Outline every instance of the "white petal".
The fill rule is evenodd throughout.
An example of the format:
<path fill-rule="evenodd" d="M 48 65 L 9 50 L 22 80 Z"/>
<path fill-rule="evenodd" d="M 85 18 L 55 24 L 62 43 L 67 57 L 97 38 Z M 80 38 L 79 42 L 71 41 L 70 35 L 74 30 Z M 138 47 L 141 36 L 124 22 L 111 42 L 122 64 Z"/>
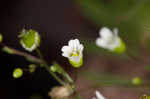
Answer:
<path fill-rule="evenodd" d="M 108 46 L 106 41 L 104 39 L 98 38 L 96 40 L 96 45 L 101 47 L 106 48 Z"/>
<path fill-rule="evenodd" d="M 80 45 L 80 43 L 78 39 L 73 40 L 75 41 L 76 45 Z"/>
<path fill-rule="evenodd" d="M 85 47 L 81 44 L 80 43 L 79 48 L 78 50 L 82 52 L 84 48 Z"/>
<path fill-rule="evenodd" d="M 69 51 L 70 52 L 71 51 L 71 47 L 67 46 L 63 46 L 61 50 L 63 52 Z"/>
<path fill-rule="evenodd" d="M 76 51 L 77 51 L 78 47 L 79 43 L 78 45 L 78 40 L 74 39 L 76 40 L 73 40 L 73 50 Z"/>
<path fill-rule="evenodd" d="M 63 46 L 61 50 L 63 52 L 62 55 L 62 56 L 69 57 L 69 56 L 72 52 L 72 51 L 71 47 L 67 46 Z"/>
<path fill-rule="evenodd" d="M 97 98 L 98 99 L 105 99 L 105 98 L 100 92 L 96 90 L 96 93 L 95 91 Z"/>
<path fill-rule="evenodd" d="M 121 42 L 120 43 L 120 38 L 119 37 L 115 37 L 113 41 L 114 42 L 110 44 L 108 48 L 113 51 L 115 48 L 120 46 Z"/>
<path fill-rule="evenodd" d="M 113 33 L 116 35 L 114 36 L 118 36 L 118 28 L 114 28 L 113 31 Z"/>
<path fill-rule="evenodd" d="M 111 39 L 113 37 L 113 33 L 112 32 L 109 28 L 105 27 L 104 27 L 99 31 L 101 38 L 102 38 L 106 40 Z"/>
<path fill-rule="evenodd" d="M 80 43 L 78 39 L 73 39 L 75 40 L 70 40 L 68 44 L 74 51 L 77 51 L 79 48 Z"/>
<path fill-rule="evenodd" d="M 68 47 L 69 46 L 73 48 L 74 44 L 74 40 L 70 40 L 68 43 Z"/>
<path fill-rule="evenodd" d="M 69 57 L 69 54 L 67 53 L 62 53 L 62 56 L 67 57 Z"/>

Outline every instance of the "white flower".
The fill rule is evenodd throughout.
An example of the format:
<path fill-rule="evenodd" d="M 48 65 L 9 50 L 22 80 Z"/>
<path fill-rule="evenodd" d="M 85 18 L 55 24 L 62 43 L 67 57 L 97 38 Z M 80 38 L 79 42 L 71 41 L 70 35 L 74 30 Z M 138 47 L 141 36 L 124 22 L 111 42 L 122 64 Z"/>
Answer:
<path fill-rule="evenodd" d="M 68 46 L 63 46 L 61 50 L 63 52 L 62 55 L 63 56 L 69 59 L 69 62 L 75 67 L 80 67 L 82 65 L 83 61 L 83 52 L 84 46 L 81 44 L 80 43 L 78 39 L 73 39 L 75 40 L 71 40 L 68 42 Z"/>
<path fill-rule="evenodd" d="M 125 51 L 125 45 L 118 35 L 118 29 L 116 28 L 112 31 L 108 28 L 106 27 L 102 27 L 104 28 L 100 29 L 99 33 L 101 37 L 97 38 L 96 41 L 96 45 L 102 47 L 111 51 L 115 51 L 116 52 L 121 53 Z"/>
<path fill-rule="evenodd" d="M 100 92 L 96 90 L 95 95 L 96 93 L 96 97 L 91 98 L 93 99 L 106 99 Z"/>

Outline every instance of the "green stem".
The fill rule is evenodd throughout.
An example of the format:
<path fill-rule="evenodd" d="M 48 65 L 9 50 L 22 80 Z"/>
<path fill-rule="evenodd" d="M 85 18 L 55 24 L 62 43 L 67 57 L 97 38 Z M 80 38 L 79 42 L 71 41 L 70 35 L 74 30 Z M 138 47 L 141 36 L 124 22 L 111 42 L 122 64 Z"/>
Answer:
<path fill-rule="evenodd" d="M 22 52 L 13 48 L 10 47 L 6 45 L 2 44 L 3 46 L 2 51 L 7 52 L 5 53 L 12 54 L 22 56 L 28 59 L 32 60 L 32 62 L 39 63 L 40 63 L 41 65 L 42 61 L 36 57 L 24 52 Z"/>
<path fill-rule="evenodd" d="M 36 49 L 36 51 L 43 63 L 43 65 L 48 72 L 49 72 L 60 84 L 65 85 L 67 84 L 59 78 L 56 74 L 51 71 L 50 70 L 48 65 L 44 59 L 39 49 Z"/>
<path fill-rule="evenodd" d="M 73 83 L 74 85 L 74 82 L 67 72 L 62 68 L 63 67 L 58 64 L 59 63 L 54 62 L 53 64 L 57 66 L 61 69 L 62 73 L 62 75 L 66 81 L 67 82 L 72 85 Z"/>

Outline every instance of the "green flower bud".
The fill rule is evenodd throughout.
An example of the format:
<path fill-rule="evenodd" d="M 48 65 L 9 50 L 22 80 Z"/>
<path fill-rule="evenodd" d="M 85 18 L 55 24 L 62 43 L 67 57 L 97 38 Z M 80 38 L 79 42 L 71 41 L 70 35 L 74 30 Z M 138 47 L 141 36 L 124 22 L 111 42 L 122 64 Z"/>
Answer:
<path fill-rule="evenodd" d="M 51 66 L 50 69 L 52 72 L 56 72 L 57 71 L 57 67 L 55 66 Z"/>
<path fill-rule="evenodd" d="M 136 85 L 140 85 L 142 82 L 142 80 L 138 77 L 136 77 L 132 79 L 132 84 Z"/>
<path fill-rule="evenodd" d="M 14 69 L 13 73 L 13 77 L 16 78 L 20 78 L 23 74 L 23 70 L 21 68 L 17 68 L 15 69 Z"/>
<path fill-rule="evenodd" d="M 59 64 L 55 64 L 51 66 L 50 65 L 50 69 L 52 72 L 56 72 L 60 74 L 61 74 L 63 70 L 62 69 L 62 68 L 57 65 Z"/>
<path fill-rule="evenodd" d="M 27 30 L 23 29 L 20 35 L 19 34 L 20 40 L 20 42 L 23 48 L 27 49 L 26 50 L 31 52 L 32 51 L 37 48 L 40 44 L 40 36 L 38 32 L 34 30 L 31 29 Z"/>
<path fill-rule="evenodd" d="M 34 64 L 30 64 L 29 67 L 29 72 L 31 73 L 35 72 L 36 69 L 36 65 Z"/>

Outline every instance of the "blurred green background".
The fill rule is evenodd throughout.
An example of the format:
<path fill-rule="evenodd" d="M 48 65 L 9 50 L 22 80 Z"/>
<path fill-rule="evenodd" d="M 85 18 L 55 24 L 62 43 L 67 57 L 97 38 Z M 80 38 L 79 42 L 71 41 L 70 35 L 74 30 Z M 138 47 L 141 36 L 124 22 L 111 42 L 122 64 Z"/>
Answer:
<path fill-rule="evenodd" d="M 126 43 L 128 47 L 134 51 L 137 51 L 138 47 L 144 42 L 144 44 L 149 46 L 149 42 L 148 38 L 150 37 L 149 29 L 150 25 L 150 17 L 149 19 L 150 14 L 149 9 L 150 11 L 150 1 L 148 0 L 76 0 L 76 3 L 79 5 L 80 13 L 83 16 L 90 22 L 98 27 L 106 26 L 111 28 L 112 29 L 116 27 L 119 29 L 119 34 Z"/>

